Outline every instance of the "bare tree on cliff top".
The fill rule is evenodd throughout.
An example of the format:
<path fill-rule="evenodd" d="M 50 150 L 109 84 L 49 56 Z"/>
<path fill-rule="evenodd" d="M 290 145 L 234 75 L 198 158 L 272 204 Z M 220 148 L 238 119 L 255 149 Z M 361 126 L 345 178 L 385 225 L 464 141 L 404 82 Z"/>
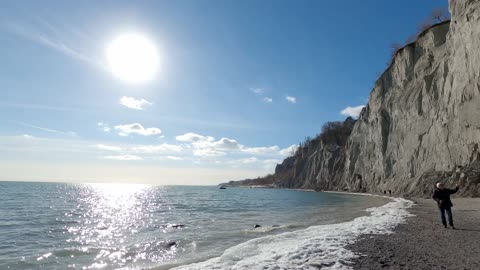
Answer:
<path fill-rule="evenodd" d="M 448 10 L 445 8 L 437 8 L 433 10 L 431 14 L 431 17 L 434 23 L 440 23 L 442 22 L 450 19 L 450 15 Z"/>

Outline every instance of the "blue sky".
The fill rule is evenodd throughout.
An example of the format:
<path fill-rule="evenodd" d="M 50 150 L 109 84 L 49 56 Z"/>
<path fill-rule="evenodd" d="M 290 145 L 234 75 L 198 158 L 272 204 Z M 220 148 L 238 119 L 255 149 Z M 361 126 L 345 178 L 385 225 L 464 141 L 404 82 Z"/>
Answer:
<path fill-rule="evenodd" d="M 305 137 L 315 135 L 326 121 L 343 120 L 342 109 L 364 105 L 375 80 L 386 67 L 390 52 L 389 44 L 403 41 L 416 30 L 418 23 L 426 18 L 433 8 L 447 6 L 447 0 L 365 1 L 211 1 L 2 1 L 0 11 L 0 58 L 2 62 L 0 66 L 0 180 L 145 182 L 163 184 L 209 184 L 267 174 Z M 160 55 L 160 67 L 154 79 L 145 83 L 133 84 L 117 79 L 105 66 L 106 45 L 122 33 L 140 33 L 153 41 Z"/>

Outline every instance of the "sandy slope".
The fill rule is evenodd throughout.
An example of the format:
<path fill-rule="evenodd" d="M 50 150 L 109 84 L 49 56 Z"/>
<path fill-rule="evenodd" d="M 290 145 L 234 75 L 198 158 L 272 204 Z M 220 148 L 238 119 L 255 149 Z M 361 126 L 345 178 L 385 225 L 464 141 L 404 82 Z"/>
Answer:
<path fill-rule="evenodd" d="M 356 260 L 353 269 L 449 269 L 480 269 L 480 198 L 453 198 L 454 207 L 453 212 L 454 220 L 457 230 L 445 229 L 441 223 L 435 203 L 432 199 L 415 199 L 416 205 L 409 211 L 416 216 L 408 219 L 407 224 L 400 225 L 392 235 L 384 235 L 366 236 L 361 240 L 350 246 L 349 249 L 365 255 Z"/>

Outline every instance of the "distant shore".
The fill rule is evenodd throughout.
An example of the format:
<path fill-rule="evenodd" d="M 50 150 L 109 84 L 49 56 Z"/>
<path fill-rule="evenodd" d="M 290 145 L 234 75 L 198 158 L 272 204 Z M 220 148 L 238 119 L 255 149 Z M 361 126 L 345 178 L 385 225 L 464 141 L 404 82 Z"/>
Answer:
<path fill-rule="evenodd" d="M 407 223 L 399 225 L 391 235 L 367 235 L 346 248 L 363 255 L 354 261 L 353 269 L 371 270 L 382 269 L 449 269 L 480 269 L 480 198 L 454 198 L 453 216 L 457 230 L 445 229 L 441 223 L 435 202 L 430 199 L 410 199 L 417 203 L 408 211 L 414 215 L 407 219 Z"/>

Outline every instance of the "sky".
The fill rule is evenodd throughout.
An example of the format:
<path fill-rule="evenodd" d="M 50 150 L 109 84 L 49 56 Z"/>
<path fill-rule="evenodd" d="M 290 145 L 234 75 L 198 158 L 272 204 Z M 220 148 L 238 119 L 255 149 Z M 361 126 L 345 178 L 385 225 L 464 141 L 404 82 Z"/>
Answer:
<path fill-rule="evenodd" d="M 0 1 L 0 181 L 120 182 L 171 185 L 204 185 L 265 175 L 274 171 L 275 165 L 288 156 L 305 137 L 317 135 L 326 121 L 342 121 L 348 116 L 356 117 L 366 103 L 375 81 L 387 66 L 390 55 L 390 44 L 404 42 L 433 9 L 447 6 L 447 0 L 384 0 L 303 1 L 285 0 L 242 1 L 222 0 L 172 1 Z M 157 61 L 153 76 L 147 80 L 139 82 L 128 81 L 112 72 L 113 67 L 107 56 L 112 42 L 126 33 L 146 38 L 155 49 Z M 137 49 L 120 58 L 142 56 L 153 59 L 147 50 Z M 140 66 L 128 72 L 149 73 Z"/>

